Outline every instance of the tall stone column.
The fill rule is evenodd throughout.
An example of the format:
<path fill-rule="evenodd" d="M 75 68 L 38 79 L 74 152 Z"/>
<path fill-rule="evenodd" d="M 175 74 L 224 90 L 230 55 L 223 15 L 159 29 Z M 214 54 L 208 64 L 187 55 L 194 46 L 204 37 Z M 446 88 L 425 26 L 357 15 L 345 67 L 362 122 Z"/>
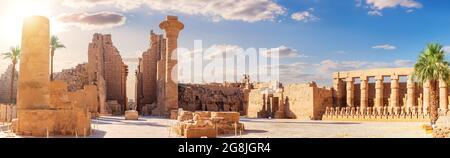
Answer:
<path fill-rule="evenodd" d="M 170 110 L 176 110 L 178 107 L 178 70 L 176 69 L 177 59 L 177 55 L 175 51 L 177 48 L 177 41 L 179 33 L 184 27 L 184 24 L 181 23 L 176 16 L 167 16 L 166 20 L 160 24 L 160 28 L 165 31 L 165 36 L 167 40 L 166 47 L 166 76 L 165 85 L 166 83 L 165 90 L 165 100 L 166 112 L 170 112 Z"/>
<path fill-rule="evenodd" d="M 426 81 L 423 85 L 423 109 L 425 113 L 428 113 L 428 109 L 430 101 L 430 82 L 428 81 L 427 83 Z"/>
<path fill-rule="evenodd" d="M 17 98 L 18 118 L 18 133 L 21 134 L 27 131 L 45 131 L 45 127 L 41 126 L 47 122 L 47 118 L 39 118 L 35 113 L 36 111 L 47 110 L 50 105 L 50 92 L 49 85 L 50 87 L 49 72 L 49 42 L 50 40 L 49 21 L 46 17 L 38 16 L 33 16 L 25 19 L 23 24 L 20 63 L 20 68 L 18 82 L 18 94 Z"/>
<path fill-rule="evenodd" d="M 361 102 L 360 104 L 361 108 L 367 108 L 368 106 L 368 77 L 366 76 L 362 76 L 360 79 L 361 83 L 360 84 L 360 102 Z"/>
<path fill-rule="evenodd" d="M 390 95 L 391 105 L 388 106 L 397 107 L 399 106 L 399 76 L 397 75 L 392 75 L 391 78 L 391 93 Z"/>
<path fill-rule="evenodd" d="M 375 79 L 376 79 L 375 86 L 375 100 L 374 107 L 382 107 L 383 105 L 383 76 L 376 76 Z"/>
<path fill-rule="evenodd" d="M 407 102 L 403 104 L 407 105 L 405 106 L 410 108 L 412 107 L 416 105 L 414 105 L 415 99 L 415 84 L 413 80 L 413 77 L 412 76 L 408 76 L 407 83 L 407 98 L 406 96 Z"/>
<path fill-rule="evenodd" d="M 354 102 L 353 104 L 354 98 L 354 85 L 353 78 L 350 77 L 346 79 L 347 85 L 346 83 L 347 97 L 347 107 L 354 107 Z"/>
<path fill-rule="evenodd" d="M 440 106 L 439 108 L 442 112 L 446 112 L 448 109 L 448 96 L 447 83 L 445 81 L 441 80 L 439 82 L 439 102 Z"/>
<path fill-rule="evenodd" d="M 342 81 L 338 78 L 337 77 L 333 79 L 333 87 L 334 91 L 333 93 L 334 101 L 334 105 L 332 105 L 336 107 L 343 106 L 342 99 L 343 94 L 341 93 L 343 92 L 342 85 Z"/>

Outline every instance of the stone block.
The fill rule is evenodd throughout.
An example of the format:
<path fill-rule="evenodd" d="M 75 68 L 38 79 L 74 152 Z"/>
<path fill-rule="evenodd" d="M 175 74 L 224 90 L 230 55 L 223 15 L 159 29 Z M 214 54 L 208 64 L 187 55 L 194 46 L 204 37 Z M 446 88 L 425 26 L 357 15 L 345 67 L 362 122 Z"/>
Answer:
<path fill-rule="evenodd" d="M 125 111 L 125 119 L 128 120 L 138 120 L 139 118 L 138 112 L 134 110 L 127 110 L 129 111 Z"/>
<path fill-rule="evenodd" d="M 227 122 L 239 122 L 240 118 L 240 113 L 236 112 L 211 112 L 211 116 L 212 118 L 217 117 L 225 118 L 223 119 Z"/>
<path fill-rule="evenodd" d="M 217 136 L 217 132 L 215 128 L 211 127 L 203 127 L 199 128 L 186 128 L 184 136 L 187 138 L 200 138 L 204 137 L 209 138 L 216 138 Z"/>

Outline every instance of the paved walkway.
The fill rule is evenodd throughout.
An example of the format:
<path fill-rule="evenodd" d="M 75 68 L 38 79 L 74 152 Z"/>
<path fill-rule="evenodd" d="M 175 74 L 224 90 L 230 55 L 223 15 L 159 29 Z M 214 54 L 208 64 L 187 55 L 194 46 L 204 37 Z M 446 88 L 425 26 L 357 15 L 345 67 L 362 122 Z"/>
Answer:
<path fill-rule="evenodd" d="M 305 121 L 282 119 L 250 119 L 242 118 L 240 122 L 244 123 L 246 131 L 241 136 L 221 136 L 228 138 L 290 138 L 431 138 L 431 135 L 427 135 L 420 125 L 425 123 L 409 122 L 345 122 L 323 121 Z M 175 134 L 169 130 L 170 126 L 176 123 L 176 121 L 167 119 L 150 117 L 141 117 L 138 121 L 124 120 L 124 117 L 101 117 L 92 121 L 94 132 L 89 138 L 178 138 Z"/>

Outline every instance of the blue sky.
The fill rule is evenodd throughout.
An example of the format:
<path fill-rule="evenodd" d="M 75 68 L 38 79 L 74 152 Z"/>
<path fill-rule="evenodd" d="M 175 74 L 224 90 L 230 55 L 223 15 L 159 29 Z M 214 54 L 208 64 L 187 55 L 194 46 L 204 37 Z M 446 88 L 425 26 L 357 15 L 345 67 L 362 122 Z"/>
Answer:
<path fill-rule="evenodd" d="M 428 42 L 437 42 L 445 46 L 450 46 L 450 2 L 442 0 L 219 0 L 194 0 L 190 1 L 178 0 L 68 0 L 61 1 L 49 0 L 36 0 L 43 4 L 48 4 L 51 13 L 47 13 L 58 27 L 54 31 L 68 47 L 56 54 L 56 70 L 73 67 L 78 63 L 87 61 L 87 51 L 88 43 L 95 32 L 112 34 L 115 46 L 120 50 L 123 57 L 130 59 L 129 64 L 133 73 L 135 64 L 132 59 L 139 57 L 142 51 L 148 48 L 148 35 L 151 29 L 161 33 L 158 25 L 166 15 L 177 15 L 185 25 L 179 39 L 179 46 L 193 50 L 194 40 L 202 40 L 204 49 L 215 46 L 250 48 L 282 48 L 283 52 L 289 54 L 281 59 L 282 71 L 281 80 L 290 83 L 316 81 L 323 85 L 331 85 L 331 72 L 338 71 L 387 67 L 411 67 L 419 53 Z M 0 50 L 5 51 L 12 45 L 19 43 L 20 29 L 16 29 L 16 33 L 17 37 L 5 36 L 0 37 Z M 28 4 L 25 0 L 13 1 L 1 0 L 0 10 L 16 5 L 21 2 Z M 7 11 L 0 11 L 0 22 L 6 23 L 9 17 L 15 15 Z M 6 61 L 1 60 L 0 73 L 6 68 Z M 130 75 L 129 80 L 133 80 L 134 75 Z M 14 28 L 20 28 L 19 22 Z"/>

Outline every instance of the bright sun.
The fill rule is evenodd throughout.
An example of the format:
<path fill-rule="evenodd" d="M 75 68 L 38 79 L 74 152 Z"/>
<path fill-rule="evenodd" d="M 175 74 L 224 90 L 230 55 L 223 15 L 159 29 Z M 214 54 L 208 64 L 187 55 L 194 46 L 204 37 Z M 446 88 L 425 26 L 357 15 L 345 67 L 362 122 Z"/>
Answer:
<path fill-rule="evenodd" d="M 52 34 L 58 33 L 60 29 L 57 25 L 55 21 L 51 16 L 50 0 L 1 0 L 0 13 L 0 22 L 3 28 L 0 32 L 2 33 L 3 38 L 7 38 L 7 41 L 3 41 L 6 40 L 2 38 L 0 42 L 8 42 L 6 43 L 15 42 L 20 42 L 21 31 L 22 27 L 23 19 L 26 17 L 36 15 L 45 16 L 50 18 L 51 26 L 51 30 Z"/>

